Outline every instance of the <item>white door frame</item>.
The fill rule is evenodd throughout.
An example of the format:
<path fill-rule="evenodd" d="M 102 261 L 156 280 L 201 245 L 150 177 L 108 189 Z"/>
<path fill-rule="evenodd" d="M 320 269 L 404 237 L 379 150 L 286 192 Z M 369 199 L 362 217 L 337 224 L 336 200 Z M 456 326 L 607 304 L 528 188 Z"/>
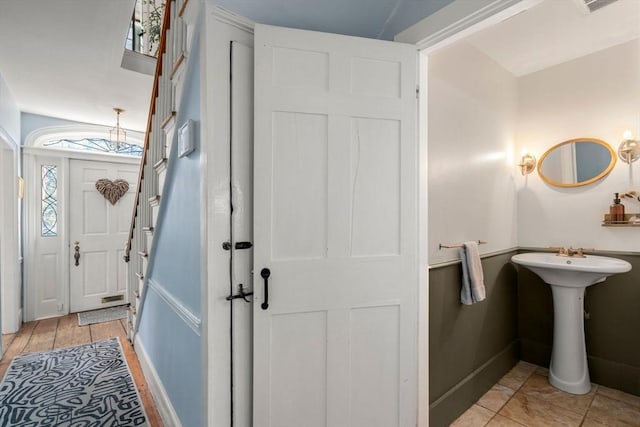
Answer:
<path fill-rule="evenodd" d="M 22 260 L 20 236 L 20 203 L 18 195 L 18 177 L 20 173 L 20 147 L 1 126 L 0 129 L 0 161 L 2 165 L 0 169 L 1 176 L 0 181 L 1 185 L 0 192 L 3 207 L 0 211 L 0 309 L 2 333 L 15 333 L 20 328 L 22 315 L 21 310 L 21 293 L 22 287 L 21 266 Z M 8 164 L 12 165 L 8 168 L 4 168 Z"/>
<path fill-rule="evenodd" d="M 419 362 L 418 397 L 418 427 L 429 426 L 428 413 L 429 346 L 428 331 L 428 270 L 427 235 L 428 231 L 427 156 L 428 149 L 427 130 L 427 63 L 429 54 L 474 32 L 486 28 L 537 4 L 543 0 L 479 0 L 472 2 L 465 0 L 455 0 L 452 4 L 396 36 L 396 41 L 416 44 L 420 54 L 418 76 L 420 88 L 418 107 L 419 169 L 419 245 L 418 252 L 420 273 L 418 358 Z M 203 145 L 203 186 L 209 189 L 203 194 L 202 215 L 204 227 L 203 246 L 206 261 L 203 265 L 203 287 L 205 342 L 206 401 L 208 425 L 229 425 L 230 413 L 225 379 L 229 375 L 228 358 L 228 343 L 224 342 L 228 335 L 228 314 L 220 302 L 226 292 L 227 282 L 221 283 L 220 277 L 216 277 L 216 266 L 224 268 L 227 260 L 219 256 L 219 243 L 224 240 L 224 229 L 229 221 L 221 217 L 227 214 L 220 210 L 219 201 L 225 198 L 226 190 L 214 185 L 225 177 L 227 167 L 221 159 L 226 159 L 226 148 L 217 146 L 213 141 L 225 140 L 227 129 L 223 118 L 217 125 L 203 128 L 203 141 L 212 141 Z M 223 76 L 225 68 L 224 58 L 213 53 L 215 47 L 223 48 L 227 42 L 235 37 L 249 41 L 252 33 L 253 23 L 242 17 L 228 13 L 220 8 L 213 7 L 207 12 L 206 31 L 207 37 L 202 47 L 206 60 L 205 69 L 220 70 Z M 217 96 L 202 98 L 203 117 L 214 119 L 227 117 L 224 109 L 228 106 L 224 79 L 206 72 L 206 84 Z"/>
<path fill-rule="evenodd" d="M 429 318 L 428 314 L 429 302 L 428 247 L 428 180 L 427 111 L 427 64 L 425 56 L 419 51 L 418 58 L 418 105 L 417 109 L 418 115 L 417 123 L 418 127 L 417 135 L 418 141 L 418 175 L 419 179 L 418 188 L 418 232 L 420 237 L 418 241 L 418 324 L 417 333 L 418 363 L 417 396 L 418 400 L 417 409 L 417 427 L 429 427 Z"/>
<path fill-rule="evenodd" d="M 457 41 L 497 24 L 542 2 L 544 0 L 477 0 L 473 2 L 466 0 L 455 0 L 454 2 L 398 34 L 394 39 L 396 41 L 415 44 L 419 50 L 418 71 L 419 90 L 418 105 L 419 171 L 420 176 L 419 193 L 419 233 L 422 238 L 419 242 L 420 272 L 419 281 L 421 285 L 418 296 L 419 306 L 418 320 L 419 324 L 418 349 L 418 427 L 429 427 L 429 286 L 428 263 L 428 92 L 428 63 L 429 55 Z"/>
<path fill-rule="evenodd" d="M 427 17 L 396 35 L 393 40 L 400 42 L 415 44 L 422 53 L 429 54 L 477 32 L 481 31 L 507 19 L 540 3 L 545 0 L 475 0 L 471 2 L 467 0 L 456 0 L 433 14 Z"/>
<path fill-rule="evenodd" d="M 210 95 L 201 97 L 202 136 L 201 156 L 202 164 L 201 188 L 203 192 L 201 208 L 203 260 L 201 273 L 203 298 L 203 354 L 205 381 L 206 426 L 228 427 L 231 419 L 230 390 L 231 363 L 230 354 L 230 302 L 225 300 L 229 293 L 229 252 L 222 249 L 221 244 L 229 239 L 230 212 L 229 208 L 230 146 L 231 123 L 230 116 L 230 48 L 232 40 L 253 47 L 253 22 L 229 12 L 206 1 L 202 6 L 204 19 L 204 36 L 200 42 L 203 61 L 202 90 Z M 241 365 L 233 369 L 245 369 Z M 251 394 L 245 397 L 251 401 Z M 246 372 L 250 369 L 248 364 Z"/>
<path fill-rule="evenodd" d="M 68 178 L 71 159 L 115 163 L 139 164 L 140 158 L 117 155 L 85 153 L 54 149 L 47 149 L 27 146 L 23 148 L 24 167 L 26 186 L 28 190 L 25 195 L 24 217 L 25 235 L 24 241 L 25 245 L 24 292 L 24 322 L 44 318 L 65 315 L 69 313 L 69 265 L 70 260 L 69 249 L 70 245 L 68 233 L 69 227 L 69 198 L 69 185 Z M 58 204 L 62 213 L 62 219 L 59 223 L 58 235 L 59 241 L 57 250 L 60 261 L 61 269 L 58 280 L 56 298 L 61 307 L 58 311 L 40 315 L 36 312 L 35 299 L 37 286 L 36 279 L 37 257 L 36 240 L 40 233 L 36 210 L 39 205 L 39 180 L 37 167 L 40 159 L 50 160 L 58 165 Z"/>
<path fill-rule="evenodd" d="M 236 250 L 235 243 L 242 241 L 254 242 L 253 227 L 253 113 L 253 82 L 254 78 L 253 67 L 254 56 L 253 47 L 234 41 L 231 45 L 231 154 L 230 158 L 231 172 L 231 203 L 233 207 L 231 218 L 230 252 L 231 256 L 231 274 L 229 286 L 230 294 L 237 295 L 240 283 L 248 294 L 253 292 L 252 282 L 253 248 Z M 239 298 L 230 302 L 232 322 L 231 328 L 232 340 L 232 381 L 233 425 L 239 427 L 253 425 L 252 401 L 246 397 L 252 393 L 253 370 L 245 368 L 253 363 L 253 319 L 252 315 L 254 299 L 250 297 L 248 303 Z"/>

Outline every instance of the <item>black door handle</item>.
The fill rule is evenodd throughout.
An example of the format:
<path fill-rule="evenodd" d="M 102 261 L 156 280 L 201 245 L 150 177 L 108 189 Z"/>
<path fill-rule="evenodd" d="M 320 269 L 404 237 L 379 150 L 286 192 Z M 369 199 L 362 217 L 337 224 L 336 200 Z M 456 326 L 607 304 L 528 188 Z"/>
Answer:
<path fill-rule="evenodd" d="M 80 243 L 79 241 L 75 241 L 74 244 L 74 252 L 75 266 L 79 266 L 79 261 L 81 256 L 80 253 Z"/>
<path fill-rule="evenodd" d="M 264 301 L 261 305 L 261 308 L 264 310 L 268 309 L 269 304 L 268 303 L 268 279 L 270 276 L 270 270 L 267 268 L 263 268 L 260 274 L 261 276 L 264 280 Z"/>

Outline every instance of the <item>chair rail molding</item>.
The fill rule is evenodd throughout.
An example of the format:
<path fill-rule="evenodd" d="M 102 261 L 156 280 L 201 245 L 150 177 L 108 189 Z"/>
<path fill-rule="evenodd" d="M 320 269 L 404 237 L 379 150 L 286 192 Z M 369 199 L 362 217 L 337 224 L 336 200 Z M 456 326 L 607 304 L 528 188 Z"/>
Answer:
<path fill-rule="evenodd" d="M 186 307 L 176 298 L 162 286 L 152 279 L 148 279 L 148 288 L 158 295 L 184 322 L 196 335 L 201 336 L 201 319 L 192 312 Z"/>

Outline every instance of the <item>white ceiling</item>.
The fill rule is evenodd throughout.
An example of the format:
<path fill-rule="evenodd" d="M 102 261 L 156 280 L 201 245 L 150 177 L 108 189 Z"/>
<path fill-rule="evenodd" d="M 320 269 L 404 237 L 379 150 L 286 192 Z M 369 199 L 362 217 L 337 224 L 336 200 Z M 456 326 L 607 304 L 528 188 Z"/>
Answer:
<path fill-rule="evenodd" d="M 6 82 L 21 111 L 89 123 L 111 126 L 115 125 L 115 114 L 112 109 L 117 106 L 126 110 L 121 116 L 121 125 L 127 129 L 142 130 L 146 128 L 147 115 L 153 81 L 153 77 L 120 68 L 124 44 L 135 0 L 0 0 L 0 73 Z"/>
<path fill-rule="evenodd" d="M 146 124 L 153 77 L 121 68 L 124 42 L 135 0 L 0 0 L 0 74 L 6 82 L 21 111 L 87 123 L 113 126 L 115 122 L 114 106 L 126 109 L 121 118 L 121 125 L 128 129 L 144 131 Z M 516 75 L 521 75 L 638 37 L 640 30 L 640 0 L 621 0 L 592 14 L 583 14 L 576 4 L 577 0 L 548 0 L 541 5 L 508 20 L 467 40 Z M 453 0 L 279 0 L 219 0 L 219 4 L 257 22 L 368 37 L 388 38 L 446 5 Z"/>
<path fill-rule="evenodd" d="M 0 74 L 6 82 L 21 111 L 70 120 L 112 126 L 115 122 L 114 106 L 125 110 L 121 117 L 121 125 L 128 129 L 144 131 L 146 126 L 153 77 L 121 68 L 123 48 L 135 0 L 0 0 Z M 454 0 L 204 0 L 213 2 L 257 22 L 292 27 L 366 37 L 389 39 L 395 34 Z"/>
<path fill-rule="evenodd" d="M 619 0 L 592 13 L 587 13 L 585 8 L 580 6 L 581 0 L 548 0 L 495 26 L 469 37 L 466 41 L 481 51 L 516 76 L 521 76 L 635 39 L 640 37 L 640 0 Z"/>

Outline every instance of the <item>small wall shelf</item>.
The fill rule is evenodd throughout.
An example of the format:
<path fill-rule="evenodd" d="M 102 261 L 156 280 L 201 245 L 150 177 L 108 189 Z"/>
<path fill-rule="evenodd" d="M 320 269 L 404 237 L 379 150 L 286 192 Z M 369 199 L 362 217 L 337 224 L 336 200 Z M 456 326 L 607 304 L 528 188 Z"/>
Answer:
<path fill-rule="evenodd" d="M 640 219 L 640 213 L 628 213 L 624 215 L 624 221 L 611 221 L 610 214 L 605 214 L 602 224 L 603 227 L 640 227 L 640 220 L 636 222 L 629 222 L 629 219 L 634 216 Z"/>

